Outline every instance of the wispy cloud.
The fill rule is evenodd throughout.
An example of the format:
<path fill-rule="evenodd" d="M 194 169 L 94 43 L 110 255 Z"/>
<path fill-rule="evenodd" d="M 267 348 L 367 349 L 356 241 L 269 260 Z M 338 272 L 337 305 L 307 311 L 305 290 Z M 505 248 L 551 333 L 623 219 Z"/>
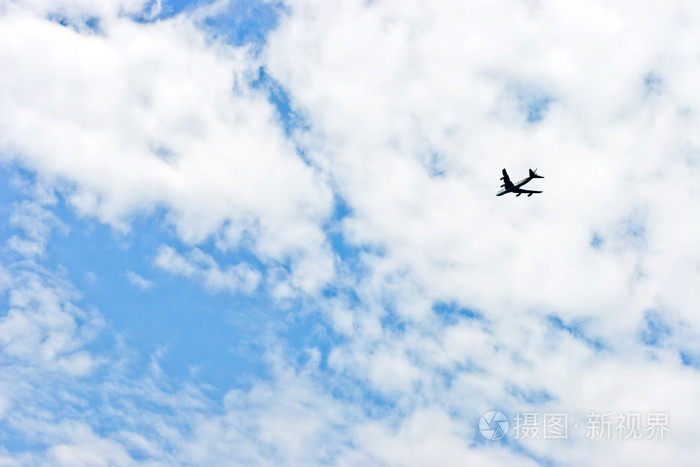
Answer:
<path fill-rule="evenodd" d="M 208 288 L 214 291 L 222 291 L 251 293 L 256 289 L 261 279 L 261 274 L 244 263 L 241 263 L 221 269 L 213 257 L 196 248 L 184 255 L 179 254 L 174 248 L 162 244 L 154 261 L 158 267 L 172 274 L 198 279 Z"/>
<path fill-rule="evenodd" d="M 147 290 L 153 287 L 154 285 L 153 281 L 144 278 L 132 271 L 128 270 L 125 274 L 125 276 L 130 283 L 138 288 L 143 290 Z"/>
<path fill-rule="evenodd" d="M 51 234 L 57 230 L 65 230 L 66 226 L 46 207 L 56 201 L 35 190 L 30 199 L 11 206 L 9 225 L 17 232 L 8 238 L 4 250 L 13 254 L 0 256 L 0 276 L 3 285 L 0 290 L 6 297 L 6 308 L 0 320 L 0 349 L 9 362 L 24 365 L 44 371 L 55 371 L 78 375 L 86 375 L 94 370 L 100 359 L 85 349 L 85 345 L 94 339 L 97 333 L 104 325 L 102 317 L 97 313 L 81 309 L 76 303 L 80 295 L 66 278 L 63 269 L 51 270 L 38 262 L 45 253 Z"/>

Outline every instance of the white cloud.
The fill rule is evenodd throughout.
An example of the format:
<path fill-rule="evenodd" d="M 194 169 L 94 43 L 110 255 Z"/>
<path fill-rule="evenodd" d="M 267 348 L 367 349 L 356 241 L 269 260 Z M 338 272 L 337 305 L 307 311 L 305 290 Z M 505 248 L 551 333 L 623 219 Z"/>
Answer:
<path fill-rule="evenodd" d="M 332 194 L 320 174 L 305 164 L 278 124 L 274 108 L 261 91 L 249 88 L 260 64 L 245 48 L 235 49 L 214 40 L 201 31 L 185 16 L 144 24 L 96 10 L 104 20 L 99 34 L 68 28 L 16 6 L 0 16 L 0 67 L 14 71 L 0 77 L 0 105 L 4 110 L 0 119 L 0 147 L 4 156 L 55 181 L 75 209 L 125 231 L 132 216 L 165 207 L 168 221 L 186 243 L 197 244 L 213 236 L 223 248 L 236 248 L 244 239 L 258 256 L 267 262 L 291 262 L 291 285 L 305 291 L 316 290 L 333 277 L 333 260 L 320 226 L 330 214 Z M 109 3 L 117 10 L 130 7 Z"/>
<path fill-rule="evenodd" d="M 370 246 L 382 254 L 365 253 L 363 264 L 369 267 L 355 289 L 362 303 L 349 320 L 345 306 L 330 318 L 351 341 L 333 352 L 335 364 L 381 391 L 393 383 L 405 388 L 399 398 L 427 408 L 423 400 L 440 400 L 473 416 L 500 404 L 516 410 L 528 405 L 508 390 L 514 385 L 548 392 L 559 409 L 578 413 L 603 407 L 684 413 L 688 409 L 670 397 L 659 398 L 635 369 L 644 364 L 662 374 L 669 387 L 698 384 L 696 370 L 682 365 L 679 353 L 689 344 L 668 344 L 660 364 L 638 337 L 647 310 L 662 307 L 664 316 L 682 318 L 695 337 L 700 331 L 695 283 L 700 279 L 697 243 L 690 239 L 700 224 L 700 200 L 693 181 L 700 174 L 694 158 L 699 141 L 689 125 L 697 124 L 697 95 L 682 84 L 698 74 L 697 46 L 674 46 L 698 28 L 684 18 L 696 18 L 700 11 L 688 2 L 650 2 L 644 10 L 633 2 L 570 5 L 508 1 L 477 5 L 472 3 L 324 2 L 294 1 L 289 16 L 271 36 L 266 58 L 271 74 L 281 81 L 309 120 L 308 156 L 327 172 L 351 211 L 343 223 L 344 237 L 354 246 Z M 479 311 L 486 329 L 464 335 L 463 351 L 452 337 L 459 328 L 435 323 L 429 304 L 436 300 Z M 543 196 L 531 198 L 495 198 L 501 168 L 507 167 L 514 178 L 539 165 Z M 583 456 L 585 442 L 577 438 L 565 448 L 594 465 L 606 455 L 646 459 L 613 442 Z M 695 446 L 677 437 L 662 449 L 680 465 L 695 454 Z M 549 99 L 540 121 L 528 123 L 528 98 Z M 573 462 L 574 457 L 544 443 L 536 452 L 563 462 Z M 574 387 L 604 388 L 603 374 L 610 388 L 591 399 Z M 454 383 L 439 382 L 444 367 L 467 402 L 454 395 Z M 664 82 L 651 94 L 646 87 L 651 72 Z M 574 331 L 559 330 L 548 319 L 555 314 Z M 381 323 L 381 332 L 368 333 L 362 323 Z M 378 355 L 402 360 L 377 367 Z M 598 249 L 590 245 L 595 234 L 603 240 Z"/>
<path fill-rule="evenodd" d="M 244 263 L 222 266 L 200 246 L 211 237 L 221 252 L 248 247 L 266 267 L 265 278 L 277 298 L 301 294 L 343 338 L 333 342 L 323 371 L 316 349 L 303 369 L 292 357 L 272 356 L 273 378 L 246 391 L 229 391 L 222 412 L 208 411 L 199 390 L 177 392 L 139 385 L 133 399 L 181 408 L 172 418 L 149 410 L 117 435 L 98 437 L 90 426 L 72 438 L 50 437 L 48 454 L 55 463 L 69 456 L 92 462 L 135 463 L 125 446 L 147 452 L 153 462 L 204 464 L 444 465 L 532 463 L 530 454 L 555 463 L 589 464 L 648 462 L 687 466 L 698 458 L 695 396 L 700 374 L 683 353 L 697 353 L 700 256 L 696 235 L 700 223 L 698 99 L 698 6 L 689 2 L 589 2 L 580 6 L 551 2 L 382 2 L 293 0 L 260 59 L 210 39 L 185 17 L 142 25 L 113 13 L 118 3 L 80 7 L 105 16 L 100 34 L 60 26 L 13 6 L 0 19 L 0 67 L 13 72 L 0 75 L 0 149 L 24 166 L 62 181 L 61 188 L 78 211 L 125 230 L 131 217 L 164 207 L 188 253 L 162 245 L 155 263 L 169 273 L 193 279 L 214 291 L 253 292 L 263 276 Z M 40 273 L 28 271 L 8 288 L 13 308 L 2 320 L 5 354 L 35 365 L 63 364 L 88 371 L 93 358 L 81 348 L 83 313 Z M 672 431 L 665 441 L 590 442 L 580 430 L 563 443 L 515 441 L 509 446 L 483 444 L 475 427 L 480 415 L 490 409 L 568 413 L 572 420 L 592 412 L 668 412 Z M 283 86 L 310 126 L 287 139 L 269 102 L 245 84 L 262 64 Z M 343 198 L 350 212 L 339 225 L 344 241 L 362 251 L 337 273 L 323 226 L 330 216 L 333 194 Z M 514 177 L 539 165 L 543 195 L 531 198 L 495 198 L 500 170 L 506 166 Z M 650 310 L 659 310 L 668 335 L 655 344 L 643 341 Z M 340 296 L 327 301 L 314 293 L 335 279 Z M 14 249 L 36 257 L 45 245 L 36 241 L 31 245 L 15 244 Z M 295 143 L 304 149 L 310 166 L 297 157 Z M 108 406 L 126 421 L 135 413 Z M 441 315 L 432 308 L 437 301 L 451 306 Z M 470 309 L 477 317 L 459 316 L 459 308 Z M 22 242 L 41 230 L 28 227 Z M 530 112 L 540 113 L 542 120 L 527 122 Z M 4 401 L 6 414 L 16 409 L 13 402 Z M 292 262 L 291 275 L 279 265 Z"/>
<path fill-rule="evenodd" d="M 622 309 L 636 318 L 656 300 L 672 300 L 687 317 L 697 299 L 678 293 L 666 293 L 653 286 L 662 280 L 692 288 L 688 280 L 697 278 L 695 250 L 682 232 L 693 232 L 700 215 L 689 175 L 697 170 L 679 156 L 684 145 L 695 145 L 697 138 L 685 127 L 692 117 L 673 103 L 683 101 L 683 91 L 671 85 L 679 76 L 695 72 L 695 65 L 665 69 L 664 59 L 672 60 L 679 51 L 667 46 L 691 27 L 674 15 L 674 6 L 656 2 L 653 19 L 630 3 L 615 6 L 591 5 L 580 11 L 546 3 L 529 9 L 517 2 L 502 2 L 480 7 L 456 2 L 440 6 L 398 6 L 390 1 L 367 6 L 358 2 L 336 2 L 317 6 L 304 2 L 293 2 L 293 15 L 273 34 L 268 52 L 270 68 L 307 112 L 316 141 L 310 155 L 330 172 L 352 211 L 344 230 L 350 242 L 387 248 L 387 256 L 373 260 L 376 271 L 406 271 L 432 298 L 457 299 L 491 314 L 495 304 L 517 304 L 525 308 L 544 307 L 575 315 L 606 314 Z M 493 197 L 500 168 L 507 165 L 513 174 L 524 172 L 529 164 L 542 166 L 544 196 L 528 200 Z M 647 244 L 640 250 L 593 252 L 589 243 L 596 230 L 612 244 L 623 221 L 641 210 L 648 213 L 642 220 Z M 535 84 L 554 99 L 542 122 L 528 126 L 514 97 L 508 97 L 510 82 Z M 644 79 L 652 69 L 667 77 L 669 88 L 660 99 L 644 95 Z M 677 266 L 691 275 L 666 281 L 661 276 L 661 263 Z M 435 177 L 425 161 L 435 152 L 445 175 Z M 682 245 L 660 244 L 660 232 L 666 230 L 665 241 L 684 238 Z M 627 331 L 637 324 L 633 318 L 617 322 Z M 605 53 L 596 46 L 607 41 L 616 45 Z M 659 267 L 650 269 L 647 262 L 654 256 Z"/>
<path fill-rule="evenodd" d="M 388 465 L 510 465 L 515 463 L 519 465 L 538 465 L 533 461 L 518 457 L 505 451 L 488 447 L 480 449 L 470 449 L 465 442 L 460 429 L 444 410 L 432 408 L 419 409 L 407 417 L 399 429 L 394 430 L 377 423 L 371 423 L 360 433 L 361 446 L 374 455 L 376 460 Z"/>
<path fill-rule="evenodd" d="M 80 309 L 73 303 L 77 298 L 76 293 L 69 284 L 59 276 L 39 268 L 26 269 L 21 267 L 11 268 L 12 278 L 8 288 L 8 311 L 0 320 L 0 347 L 7 358 L 38 367 L 44 370 L 64 372 L 75 375 L 84 375 L 90 373 L 100 361 L 83 349 L 84 344 L 93 339 L 96 333 L 103 325 L 103 318 L 98 314 Z"/>
<path fill-rule="evenodd" d="M 179 254 L 171 247 L 163 245 L 159 248 L 155 262 L 157 266 L 172 274 L 199 279 L 207 287 L 214 291 L 222 291 L 252 293 L 257 287 L 261 279 L 261 274 L 244 263 L 239 263 L 222 270 L 212 257 L 195 248 L 185 256 Z"/>
<path fill-rule="evenodd" d="M 42 256 L 45 252 L 48 237 L 53 230 L 66 231 L 67 227 L 40 201 L 25 201 L 15 206 L 9 220 L 9 225 L 20 230 L 23 235 L 14 235 L 9 238 L 7 244 L 8 249 L 26 258 L 31 258 Z"/>
<path fill-rule="evenodd" d="M 94 433 L 90 427 L 81 423 L 70 423 L 64 429 L 70 441 L 56 445 L 50 448 L 47 454 L 47 459 L 51 464 L 65 466 L 126 465 L 134 462 L 124 447 L 115 441 L 102 438 Z"/>
<path fill-rule="evenodd" d="M 153 2 L 149 0 L 25 0 L 21 2 L 9 2 L 3 6 L 3 11 L 16 14 L 30 12 L 36 16 L 55 15 L 72 25 L 81 29 L 85 27 L 85 20 L 91 17 L 105 21 L 115 20 L 119 15 L 134 15 L 142 12 L 143 8 L 152 3 L 149 13 L 157 10 L 160 0 Z"/>
<path fill-rule="evenodd" d="M 154 285 L 153 281 L 144 278 L 132 271 L 128 270 L 125 274 L 125 276 L 130 283 L 140 289 L 145 290 L 152 288 Z"/>
<path fill-rule="evenodd" d="M 63 372 L 73 375 L 87 375 L 99 364 L 99 359 L 85 350 L 84 345 L 93 339 L 98 331 L 104 324 L 101 316 L 97 313 L 84 310 L 76 305 L 79 295 L 65 278 L 63 270 L 51 271 L 37 263 L 36 259 L 44 255 L 51 232 L 57 229 L 66 231 L 67 227 L 45 206 L 56 202 L 52 195 L 46 193 L 40 188 L 33 193 L 32 199 L 14 205 L 10 215 L 9 225 L 21 233 L 10 236 L 4 249 L 15 254 L 13 261 L 9 255 L 4 256 L 0 263 L 0 291 L 6 298 L 7 308 L 0 319 L 0 348 L 7 363 L 32 366 L 41 370 Z"/>

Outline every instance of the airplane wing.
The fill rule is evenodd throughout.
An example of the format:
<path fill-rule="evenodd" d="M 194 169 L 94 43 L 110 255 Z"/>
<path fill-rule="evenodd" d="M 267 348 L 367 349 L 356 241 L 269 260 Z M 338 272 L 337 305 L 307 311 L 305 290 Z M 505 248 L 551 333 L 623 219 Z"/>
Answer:
<path fill-rule="evenodd" d="M 533 190 L 529 190 L 518 188 L 512 191 L 517 194 L 516 195 L 516 196 L 520 196 L 522 194 L 528 194 L 526 195 L 531 196 L 534 194 L 542 193 L 542 191 Z"/>
<path fill-rule="evenodd" d="M 503 183 L 502 187 L 509 189 L 513 188 L 513 184 L 510 179 L 507 173 L 505 167 L 502 171 L 503 177 L 501 177 L 501 181 L 502 179 L 504 183 Z"/>

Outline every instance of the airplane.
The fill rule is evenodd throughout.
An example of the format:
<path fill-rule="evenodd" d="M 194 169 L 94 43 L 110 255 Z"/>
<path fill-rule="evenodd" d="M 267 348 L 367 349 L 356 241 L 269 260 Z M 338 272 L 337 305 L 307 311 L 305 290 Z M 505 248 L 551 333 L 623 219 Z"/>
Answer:
<path fill-rule="evenodd" d="M 521 180 L 514 184 L 510 179 L 505 168 L 502 171 L 503 175 L 500 179 L 504 182 L 501 186 L 503 189 L 498 192 L 495 196 L 501 196 L 508 193 L 516 193 L 516 197 L 518 197 L 525 192 L 529 197 L 537 193 L 542 193 L 542 191 L 538 191 L 521 189 L 521 187 L 530 181 L 535 178 L 544 178 L 544 177 L 536 174 L 537 170 L 529 169 L 529 176 Z"/>

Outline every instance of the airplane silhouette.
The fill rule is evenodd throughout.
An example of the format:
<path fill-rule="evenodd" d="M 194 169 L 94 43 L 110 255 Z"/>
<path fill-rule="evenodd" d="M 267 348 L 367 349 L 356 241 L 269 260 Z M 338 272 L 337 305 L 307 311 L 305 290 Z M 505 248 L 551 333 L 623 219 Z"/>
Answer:
<path fill-rule="evenodd" d="M 537 193 L 542 193 L 542 191 L 528 190 L 520 188 L 521 187 L 535 178 L 544 178 L 544 177 L 536 174 L 537 170 L 529 169 L 529 176 L 521 180 L 514 184 L 510 179 L 505 168 L 502 171 L 503 175 L 500 179 L 504 182 L 501 186 L 503 189 L 498 192 L 495 196 L 501 196 L 508 193 L 515 193 L 517 197 L 524 193 L 529 197 Z"/>

